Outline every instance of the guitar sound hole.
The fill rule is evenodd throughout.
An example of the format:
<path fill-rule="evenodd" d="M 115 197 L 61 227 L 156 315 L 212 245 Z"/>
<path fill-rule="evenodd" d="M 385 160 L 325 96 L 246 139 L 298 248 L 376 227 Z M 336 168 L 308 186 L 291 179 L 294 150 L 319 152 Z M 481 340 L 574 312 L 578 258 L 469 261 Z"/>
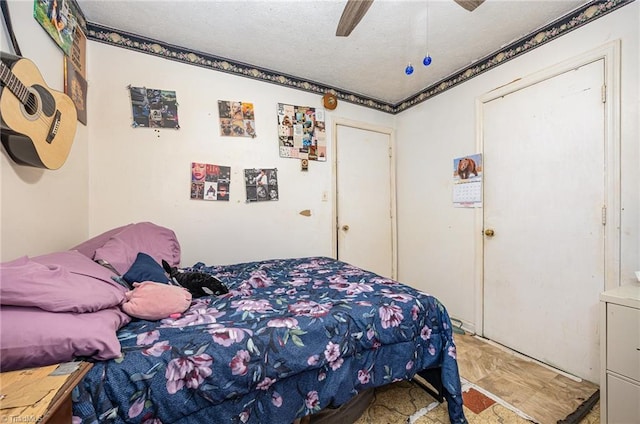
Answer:
<path fill-rule="evenodd" d="M 30 115 L 35 115 L 38 110 L 38 97 L 33 94 L 34 93 L 29 93 L 25 106 L 25 108 L 26 112 Z"/>

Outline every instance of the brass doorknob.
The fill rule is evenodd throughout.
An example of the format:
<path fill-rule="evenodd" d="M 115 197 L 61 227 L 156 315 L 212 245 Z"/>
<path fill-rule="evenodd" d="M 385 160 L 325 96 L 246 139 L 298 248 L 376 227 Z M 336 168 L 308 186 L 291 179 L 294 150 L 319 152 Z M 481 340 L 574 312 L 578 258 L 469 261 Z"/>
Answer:
<path fill-rule="evenodd" d="M 486 229 L 484 232 L 485 235 L 489 237 L 493 237 L 495 233 L 493 229 Z"/>
<path fill-rule="evenodd" d="M 343 231 L 348 231 L 349 229 L 349 225 L 343 225 L 342 228 Z"/>

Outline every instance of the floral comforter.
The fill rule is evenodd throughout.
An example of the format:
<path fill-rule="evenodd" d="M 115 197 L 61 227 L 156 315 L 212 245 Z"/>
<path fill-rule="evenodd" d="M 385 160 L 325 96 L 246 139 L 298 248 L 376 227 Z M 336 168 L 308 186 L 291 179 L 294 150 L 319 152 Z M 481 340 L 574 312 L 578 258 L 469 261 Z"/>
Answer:
<path fill-rule="evenodd" d="M 120 358 L 96 363 L 73 393 L 73 423 L 139 423 L 150 424 L 222 422 L 227 423 L 288 423 L 329 406 L 339 406 L 364 389 L 403 379 L 411 379 L 417 372 L 428 368 L 439 367 L 452 423 L 464 423 L 458 368 L 449 317 L 445 308 L 437 299 L 397 282 L 333 259 L 319 257 L 255 262 L 223 266 L 209 266 L 199 263 L 188 269 L 210 273 L 225 283 L 231 291 L 225 296 L 197 298 L 183 315 L 158 321 L 135 320 L 118 331 L 123 353 Z"/>

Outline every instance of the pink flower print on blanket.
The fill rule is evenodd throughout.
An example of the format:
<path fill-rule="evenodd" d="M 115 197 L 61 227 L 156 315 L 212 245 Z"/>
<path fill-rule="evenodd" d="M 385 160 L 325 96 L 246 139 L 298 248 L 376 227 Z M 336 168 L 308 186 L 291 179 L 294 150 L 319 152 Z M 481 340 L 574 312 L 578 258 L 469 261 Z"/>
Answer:
<path fill-rule="evenodd" d="M 251 330 L 239 328 L 233 328 L 225 327 L 219 324 L 211 324 L 207 332 L 211 334 L 214 342 L 218 344 L 223 346 L 228 347 L 235 343 L 238 343 L 244 340 L 245 334 L 250 336 L 254 333 Z"/>
<path fill-rule="evenodd" d="M 399 306 L 393 304 L 391 305 L 384 305 L 379 308 L 379 314 L 383 328 L 386 329 L 390 327 L 397 327 L 401 323 L 404 318 L 402 310 Z"/>
<path fill-rule="evenodd" d="M 244 350 L 239 350 L 229 364 L 233 375 L 246 375 L 248 371 L 248 367 L 250 359 L 249 351 Z"/>
<path fill-rule="evenodd" d="M 202 384 L 204 380 L 212 374 L 211 366 L 213 362 L 213 358 L 207 354 L 198 354 L 200 355 L 185 356 L 173 359 L 168 364 L 165 375 L 167 381 L 166 385 L 168 393 L 172 394 L 176 393 L 185 387 L 193 389 L 197 389 Z"/>

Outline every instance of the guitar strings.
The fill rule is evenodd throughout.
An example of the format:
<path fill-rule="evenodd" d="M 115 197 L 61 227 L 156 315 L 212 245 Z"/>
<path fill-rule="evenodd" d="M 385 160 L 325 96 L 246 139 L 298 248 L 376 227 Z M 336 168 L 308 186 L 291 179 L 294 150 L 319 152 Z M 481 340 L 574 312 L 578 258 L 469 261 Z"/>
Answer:
<path fill-rule="evenodd" d="M 18 100 L 25 108 L 25 112 L 30 116 L 37 116 L 33 122 L 37 125 L 41 125 L 48 133 L 55 118 L 57 109 L 56 102 L 49 92 L 45 99 L 34 87 L 25 85 L 4 62 L 2 67 L 9 71 L 9 77 L 8 84 L 3 84 Z M 23 92 L 26 91 L 26 99 L 24 104 L 14 92 L 15 91 Z M 44 112 L 45 109 L 54 109 L 51 117 L 47 116 Z M 13 85 L 14 90 L 10 89 L 9 84 Z M 40 102 L 41 107 L 38 106 Z"/>
<path fill-rule="evenodd" d="M 41 93 L 37 92 L 33 87 L 28 87 L 21 83 L 27 91 L 27 98 L 25 103 L 20 102 L 25 106 L 25 112 L 30 116 L 36 116 L 36 119 L 33 121 L 35 125 L 41 125 L 46 131 L 48 133 L 56 117 L 57 108 L 55 99 L 50 99 L 49 97 L 43 98 Z M 53 109 L 52 116 L 48 116 L 43 112 L 48 109 Z"/>

